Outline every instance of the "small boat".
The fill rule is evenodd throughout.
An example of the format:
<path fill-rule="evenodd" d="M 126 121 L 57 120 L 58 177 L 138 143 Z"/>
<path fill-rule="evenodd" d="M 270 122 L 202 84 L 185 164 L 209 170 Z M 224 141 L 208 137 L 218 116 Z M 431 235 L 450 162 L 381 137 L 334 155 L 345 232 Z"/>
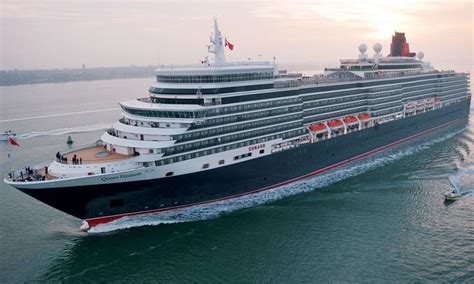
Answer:
<path fill-rule="evenodd" d="M 367 113 L 362 113 L 358 115 L 358 118 L 362 121 L 370 120 L 371 119 L 371 115 Z"/>
<path fill-rule="evenodd" d="M 14 131 L 8 130 L 6 131 L 3 132 L 5 133 L 1 133 L 0 136 L 0 141 L 7 141 L 9 137 L 13 137 L 12 138 L 16 137 L 16 133 Z"/>
<path fill-rule="evenodd" d="M 327 130 L 326 126 L 325 125 L 321 123 L 316 123 L 318 124 L 312 124 L 310 127 L 311 132 L 326 132 Z"/>
<path fill-rule="evenodd" d="M 460 199 L 462 196 L 456 188 L 451 191 L 444 193 L 445 201 L 454 201 Z"/>
<path fill-rule="evenodd" d="M 358 124 L 358 121 L 356 117 L 352 116 L 348 116 L 343 119 L 343 120 L 345 124 L 349 125 Z"/>
<path fill-rule="evenodd" d="M 327 124 L 330 128 L 334 129 L 335 128 L 340 128 L 344 126 L 342 122 L 343 121 L 337 120 L 331 120 L 333 121 L 329 121 Z"/>

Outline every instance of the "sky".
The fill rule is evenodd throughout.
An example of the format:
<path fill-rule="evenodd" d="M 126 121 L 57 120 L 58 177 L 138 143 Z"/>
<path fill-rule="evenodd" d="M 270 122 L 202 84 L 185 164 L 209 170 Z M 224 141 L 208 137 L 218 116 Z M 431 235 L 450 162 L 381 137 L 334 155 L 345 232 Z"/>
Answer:
<path fill-rule="evenodd" d="M 440 68 L 455 68 L 460 71 L 473 72 L 473 28 L 474 1 L 432 1 L 414 0 L 378 1 L 299 0 L 253 1 L 201 0 L 197 1 L 125 0 L 0 0 L 0 35 L 0 70 L 24 69 L 80 68 L 84 64 L 88 67 L 171 64 L 193 64 L 206 57 L 214 17 L 217 17 L 222 32 L 235 46 L 234 51 L 226 51 L 227 60 L 270 60 L 275 57 L 278 64 L 315 65 L 337 66 L 339 58 L 357 58 L 359 44 L 367 43 L 371 55 L 373 44 L 379 42 L 383 45 L 382 54 L 388 54 L 392 34 L 396 31 L 405 32 L 412 51 L 424 51 L 425 60 Z"/>

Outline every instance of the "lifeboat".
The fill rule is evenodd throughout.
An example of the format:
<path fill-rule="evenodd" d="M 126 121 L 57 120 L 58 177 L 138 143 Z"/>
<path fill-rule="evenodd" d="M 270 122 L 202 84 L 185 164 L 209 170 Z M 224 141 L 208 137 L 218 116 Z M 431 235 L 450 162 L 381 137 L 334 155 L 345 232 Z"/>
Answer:
<path fill-rule="evenodd" d="M 363 114 L 359 114 L 358 117 L 361 121 L 371 120 L 369 119 L 371 119 L 371 115 L 367 113 L 361 113 Z"/>
<path fill-rule="evenodd" d="M 313 124 L 309 127 L 311 132 L 316 132 L 327 131 L 327 129 L 325 125 L 321 123 L 316 123 L 318 124 Z"/>
<path fill-rule="evenodd" d="M 406 103 L 405 109 L 407 109 L 407 110 L 415 108 L 415 104 L 411 103 L 407 104 Z"/>
<path fill-rule="evenodd" d="M 441 103 L 441 99 L 438 97 L 437 96 L 434 100 L 435 105 L 436 104 L 440 104 Z"/>
<path fill-rule="evenodd" d="M 405 107 L 405 112 L 407 113 L 411 113 L 415 111 L 415 104 L 413 103 L 408 103 L 410 104 L 406 104 Z"/>
<path fill-rule="evenodd" d="M 350 125 L 358 123 L 358 121 L 356 117 L 352 116 L 348 116 L 349 117 L 346 117 L 343 119 L 344 123 L 347 123 L 345 124 Z"/>
<path fill-rule="evenodd" d="M 327 123 L 330 128 L 338 128 L 343 126 L 343 122 L 339 120 L 334 120 L 330 121 Z"/>
<path fill-rule="evenodd" d="M 416 105 L 416 109 L 419 110 L 423 110 L 425 107 L 425 101 L 419 101 L 421 102 L 417 102 Z"/>

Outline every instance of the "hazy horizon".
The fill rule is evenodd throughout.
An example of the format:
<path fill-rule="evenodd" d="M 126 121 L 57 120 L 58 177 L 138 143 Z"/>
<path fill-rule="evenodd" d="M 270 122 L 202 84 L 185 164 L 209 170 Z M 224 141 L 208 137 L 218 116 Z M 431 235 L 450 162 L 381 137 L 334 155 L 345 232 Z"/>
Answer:
<path fill-rule="evenodd" d="M 382 54 L 388 55 L 391 36 L 396 31 L 405 32 L 412 51 L 424 51 L 426 60 L 439 68 L 454 68 L 460 71 L 473 71 L 473 14 L 474 4 L 470 1 L 360 1 L 356 3 L 351 1 L 190 1 L 72 0 L 68 1 L 48 0 L 1 0 L 1 70 L 28 69 L 80 68 L 84 63 L 87 67 L 138 66 L 165 64 L 194 64 L 208 55 L 206 51 L 212 26 L 212 19 L 216 16 L 223 34 L 235 45 L 235 50 L 226 52 L 227 60 L 270 60 L 274 55 L 279 65 L 337 65 L 340 58 L 356 58 L 359 43 L 366 43 L 369 47 L 369 55 L 373 54 L 371 46 L 378 41 L 383 45 Z"/>

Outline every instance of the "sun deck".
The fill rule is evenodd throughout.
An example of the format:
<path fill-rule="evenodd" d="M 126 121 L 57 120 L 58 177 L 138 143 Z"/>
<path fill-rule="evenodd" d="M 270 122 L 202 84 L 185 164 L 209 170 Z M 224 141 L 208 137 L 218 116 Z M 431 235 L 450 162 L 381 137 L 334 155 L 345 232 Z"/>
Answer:
<path fill-rule="evenodd" d="M 131 158 L 133 156 L 127 155 L 119 154 L 115 152 L 108 151 L 101 146 L 96 146 L 90 148 L 82 149 L 73 151 L 63 155 L 63 157 L 67 159 L 67 162 L 63 160 L 61 163 L 66 164 L 73 164 L 73 157 L 76 156 L 78 163 L 76 164 L 89 164 L 110 162 L 123 160 Z"/>

